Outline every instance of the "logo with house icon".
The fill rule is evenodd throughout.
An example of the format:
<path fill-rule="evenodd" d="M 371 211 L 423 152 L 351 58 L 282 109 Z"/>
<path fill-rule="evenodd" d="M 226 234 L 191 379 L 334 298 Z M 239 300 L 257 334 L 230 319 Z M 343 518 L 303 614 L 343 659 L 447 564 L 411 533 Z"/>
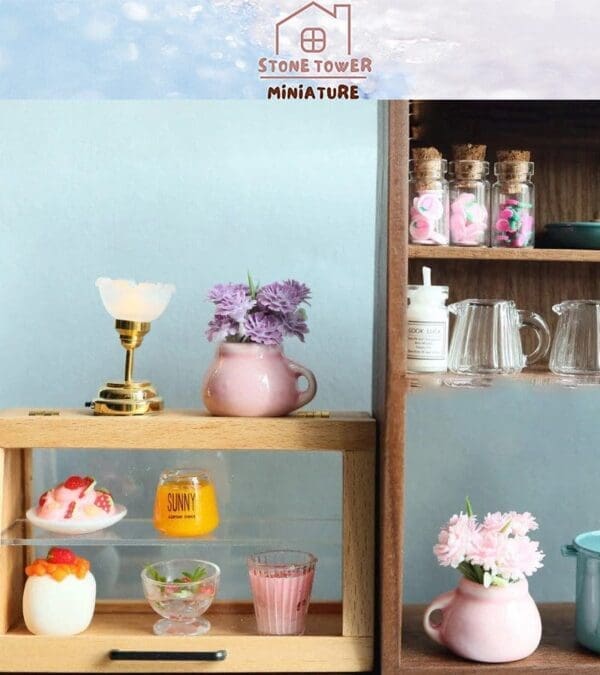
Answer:
<path fill-rule="evenodd" d="M 275 25 L 275 52 L 278 56 L 281 51 L 300 52 L 317 55 L 327 52 L 351 55 L 351 4 L 336 4 L 330 9 L 316 2 L 310 2 L 279 21 Z"/>

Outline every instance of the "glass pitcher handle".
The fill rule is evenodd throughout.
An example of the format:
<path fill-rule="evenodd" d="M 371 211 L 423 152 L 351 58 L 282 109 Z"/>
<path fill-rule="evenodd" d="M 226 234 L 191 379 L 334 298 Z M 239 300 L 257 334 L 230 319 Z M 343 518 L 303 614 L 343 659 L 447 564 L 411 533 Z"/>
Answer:
<path fill-rule="evenodd" d="M 530 353 L 525 355 L 525 365 L 528 366 L 538 361 L 546 356 L 550 348 L 550 344 L 551 340 L 549 327 L 543 317 L 537 313 L 525 310 L 518 310 L 520 323 L 519 327 L 531 327 L 535 331 L 537 338 L 537 347 Z"/>

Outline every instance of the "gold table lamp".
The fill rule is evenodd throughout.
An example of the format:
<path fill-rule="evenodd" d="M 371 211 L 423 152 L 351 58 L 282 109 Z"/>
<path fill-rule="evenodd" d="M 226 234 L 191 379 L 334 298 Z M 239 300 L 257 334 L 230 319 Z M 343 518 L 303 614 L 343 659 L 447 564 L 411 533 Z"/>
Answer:
<path fill-rule="evenodd" d="M 120 337 L 121 344 L 126 349 L 124 380 L 109 381 L 100 389 L 97 397 L 92 404 L 94 415 L 139 415 L 162 410 L 164 406 L 163 401 L 150 381 L 134 381 L 133 376 L 134 350 L 141 345 L 144 337 L 150 330 L 151 322 L 159 317 L 165 310 L 175 289 L 172 284 L 148 283 L 136 283 L 132 281 L 100 278 L 96 281 L 105 308 L 116 321 L 115 327 Z"/>

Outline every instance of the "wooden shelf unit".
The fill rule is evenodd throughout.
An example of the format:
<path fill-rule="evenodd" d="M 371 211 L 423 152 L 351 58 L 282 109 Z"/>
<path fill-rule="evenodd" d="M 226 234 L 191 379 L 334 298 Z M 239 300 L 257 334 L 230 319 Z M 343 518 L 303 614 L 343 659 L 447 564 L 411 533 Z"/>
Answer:
<path fill-rule="evenodd" d="M 573 263 L 600 262 L 600 250 L 566 249 L 525 248 L 519 249 L 478 247 L 440 246 L 409 245 L 408 250 L 409 259 L 451 260 L 478 261 L 496 261 L 511 262 L 528 261 Z"/>
<path fill-rule="evenodd" d="M 376 286 L 374 384 L 374 408 L 379 424 L 379 553 L 380 559 L 378 605 L 380 664 L 383 675 L 400 673 L 537 672 L 563 672 L 598 669 L 598 659 L 576 646 L 570 608 L 543 606 L 544 642 L 540 650 L 526 661 L 498 666 L 484 666 L 460 660 L 427 639 L 420 625 L 421 608 L 402 608 L 403 506 L 404 486 L 404 448 L 406 397 L 412 383 L 406 371 L 406 288 L 409 283 L 421 283 L 421 268 L 425 263 L 432 268 L 433 284 L 450 286 L 450 303 L 467 298 L 513 298 L 519 308 L 540 312 L 554 331 L 557 320 L 551 306 L 565 299 L 600 298 L 599 251 L 555 249 L 522 250 L 413 246 L 408 244 L 408 162 L 411 143 L 436 146 L 449 158 L 451 143 L 486 143 L 490 160 L 501 147 L 522 147 L 534 151 L 536 193 L 536 228 L 539 232 L 547 222 L 590 220 L 598 216 L 597 196 L 600 192 L 600 164 L 597 151 L 600 126 L 600 102 L 528 101 L 394 101 L 380 104 Z M 537 370 L 519 379 L 536 383 L 552 383 L 556 379 Z M 427 377 L 412 381 L 413 386 L 427 386 Z M 530 347 L 528 334 L 524 333 L 525 350 Z M 404 643 L 401 629 L 404 617 Z"/>
<path fill-rule="evenodd" d="M 207 615 L 212 625 L 210 633 L 199 638 L 152 635 L 152 627 L 158 616 L 146 605 L 136 602 L 107 602 L 99 601 L 90 628 L 79 636 L 44 638 L 31 634 L 20 620 L 0 640 L 2 669 L 9 663 L 12 669 L 18 664 L 29 672 L 164 672 L 318 672 L 342 669 L 347 672 L 359 670 L 369 671 L 372 665 L 373 637 L 344 636 L 342 630 L 342 614 L 340 606 L 315 605 L 309 614 L 306 633 L 302 636 L 287 636 L 273 637 L 258 635 L 251 603 L 216 604 Z M 115 661 L 110 658 L 111 650 L 183 652 L 203 651 L 210 652 L 225 650 L 228 654 L 223 662 L 190 661 L 186 662 L 137 660 L 133 661 Z"/>
<path fill-rule="evenodd" d="M 100 417 L 81 410 L 59 410 L 57 415 L 30 415 L 26 409 L 0 411 L 0 530 L 4 531 L 23 515 L 31 503 L 32 448 L 128 449 L 141 451 L 161 449 L 304 451 L 338 451 L 343 453 L 343 509 L 342 532 L 343 573 L 341 606 L 310 608 L 308 633 L 298 637 L 258 636 L 249 603 L 224 603 L 206 613 L 215 625 L 210 634 L 197 639 L 154 636 L 150 630 L 157 617 L 148 608 L 125 602 L 99 605 L 92 626 L 79 636 L 63 638 L 30 635 L 22 625 L 21 605 L 25 563 L 31 549 L 21 546 L 0 546 L 0 671 L 54 672 L 192 672 L 336 672 L 341 665 L 345 671 L 370 671 L 373 666 L 374 596 L 375 462 L 375 420 L 366 413 L 332 413 L 329 418 L 294 416 L 282 418 L 214 418 L 195 411 L 170 411 L 140 418 Z M 110 661 L 111 649 L 132 649 L 144 651 L 227 651 L 224 662 L 192 662 L 175 665 L 168 661 Z"/>
<path fill-rule="evenodd" d="M 600 192 L 600 167 L 597 144 L 583 141 L 600 130 L 600 102 L 529 101 L 412 101 L 407 112 L 410 140 L 413 145 L 433 145 L 440 149 L 444 157 L 451 158 L 451 144 L 464 142 L 485 143 L 490 164 L 490 182 L 494 183 L 493 166 L 496 150 L 508 147 L 520 147 L 531 150 L 535 168 L 536 203 L 535 214 L 536 237 L 540 240 L 545 225 L 552 222 L 589 221 L 600 215 L 600 207 L 597 196 Z M 600 297 L 600 280 L 596 263 L 600 262 L 600 251 L 561 249 L 511 249 L 409 246 L 408 283 L 420 283 L 422 264 L 432 267 L 433 283 L 450 286 L 449 303 L 468 298 L 502 298 L 515 300 L 518 307 L 540 313 L 554 332 L 558 318 L 551 307 L 562 300 Z M 531 350 L 533 337 L 525 331 L 525 350 Z M 400 139 L 390 136 L 390 144 L 398 144 Z M 398 214 L 405 221 L 408 215 Z"/>

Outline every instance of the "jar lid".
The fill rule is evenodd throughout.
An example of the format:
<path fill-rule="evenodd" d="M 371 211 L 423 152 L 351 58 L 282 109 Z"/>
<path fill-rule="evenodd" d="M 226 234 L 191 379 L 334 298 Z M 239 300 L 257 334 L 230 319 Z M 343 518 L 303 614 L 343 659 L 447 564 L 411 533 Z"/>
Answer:
<path fill-rule="evenodd" d="M 600 555 L 600 531 L 590 531 L 592 532 L 581 533 L 574 538 L 574 544 L 577 548 L 596 555 Z"/>
<path fill-rule="evenodd" d="M 196 484 L 199 482 L 203 482 L 210 481 L 210 476 L 207 470 L 200 468 L 178 468 L 174 469 L 168 469 L 161 471 L 160 480 L 162 482 L 189 484 Z"/>
<path fill-rule="evenodd" d="M 408 297 L 411 301 L 415 300 L 424 301 L 434 301 L 443 302 L 448 298 L 449 292 L 449 286 L 417 285 L 409 285 L 407 288 L 407 293 Z"/>

